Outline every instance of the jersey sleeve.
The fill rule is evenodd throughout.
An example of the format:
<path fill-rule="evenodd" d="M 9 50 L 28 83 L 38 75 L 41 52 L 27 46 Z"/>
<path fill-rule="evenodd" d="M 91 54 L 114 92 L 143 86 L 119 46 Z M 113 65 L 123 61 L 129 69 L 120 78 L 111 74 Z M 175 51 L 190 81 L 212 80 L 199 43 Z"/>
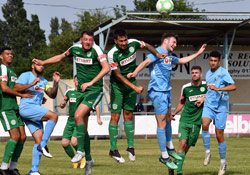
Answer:
<path fill-rule="evenodd" d="M 129 38 L 128 43 L 134 42 L 136 47 L 139 48 L 145 48 L 146 45 L 144 41 L 142 41 L 135 39 L 130 39 Z"/>
<path fill-rule="evenodd" d="M 228 72 L 229 71 L 225 71 L 225 74 L 223 79 L 225 83 L 225 84 L 230 85 L 231 84 L 235 84 L 234 80 L 232 78 Z"/>
<path fill-rule="evenodd" d="M 19 77 L 16 82 L 18 84 L 26 85 L 29 84 L 28 81 L 29 80 L 28 73 L 22 73 Z"/>
<path fill-rule="evenodd" d="M 185 89 L 183 85 L 181 92 L 181 95 L 180 100 L 183 104 L 185 101 L 185 93 L 184 89 Z"/>
<path fill-rule="evenodd" d="M 147 59 L 148 58 L 153 62 L 157 61 L 159 59 L 153 54 L 151 53 L 147 55 Z"/>
<path fill-rule="evenodd" d="M 105 54 L 104 53 L 100 47 L 101 46 L 99 46 L 94 43 L 92 47 L 94 48 L 97 54 L 97 59 L 100 63 L 107 60 L 107 55 Z"/>
<path fill-rule="evenodd" d="M 7 68 L 5 65 L 1 64 L 1 69 L 0 70 L 1 70 L 0 74 L 1 72 L 0 78 L 0 82 L 4 81 L 8 81 Z"/>
<path fill-rule="evenodd" d="M 171 56 L 172 60 L 172 65 L 175 65 L 179 62 L 179 58 L 175 56 Z"/>
<path fill-rule="evenodd" d="M 111 68 L 111 70 L 115 70 L 119 68 L 119 66 L 118 62 L 115 57 L 114 54 L 115 53 L 111 50 L 112 51 L 108 52 L 108 61 Z"/>
<path fill-rule="evenodd" d="M 68 50 L 64 52 L 64 55 L 67 57 L 72 57 L 73 55 L 73 46 L 71 46 Z"/>

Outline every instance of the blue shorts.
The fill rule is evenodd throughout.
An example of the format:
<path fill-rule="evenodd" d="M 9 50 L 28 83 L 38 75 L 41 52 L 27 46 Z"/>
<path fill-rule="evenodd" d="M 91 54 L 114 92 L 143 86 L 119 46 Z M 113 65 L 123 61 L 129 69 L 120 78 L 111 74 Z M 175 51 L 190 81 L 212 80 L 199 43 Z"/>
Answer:
<path fill-rule="evenodd" d="M 162 92 L 151 90 L 149 92 L 149 96 L 152 101 L 154 107 L 155 113 L 156 114 L 167 114 L 169 106 L 170 108 L 171 106 L 171 92 L 169 91 Z"/>
<path fill-rule="evenodd" d="M 39 129 L 41 129 L 43 132 L 43 122 L 42 124 L 41 120 L 44 116 L 44 115 L 50 110 L 46 108 L 39 105 L 28 104 L 30 105 L 21 106 L 19 110 L 21 117 L 29 129 L 31 133 L 32 134 Z"/>
<path fill-rule="evenodd" d="M 225 129 L 226 125 L 226 122 L 228 113 L 226 112 L 217 112 L 208 107 L 204 107 L 203 109 L 202 118 L 211 118 L 209 119 L 214 120 L 215 128 L 218 129 Z"/>

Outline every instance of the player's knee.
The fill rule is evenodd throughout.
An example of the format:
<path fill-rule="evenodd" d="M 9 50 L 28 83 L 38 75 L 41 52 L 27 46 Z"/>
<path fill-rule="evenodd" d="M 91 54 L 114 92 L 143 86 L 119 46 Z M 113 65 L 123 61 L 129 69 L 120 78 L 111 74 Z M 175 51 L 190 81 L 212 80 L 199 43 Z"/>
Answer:
<path fill-rule="evenodd" d="M 69 145 L 69 141 L 67 140 L 62 140 L 61 143 L 62 146 L 65 147 Z"/>
<path fill-rule="evenodd" d="M 21 136 L 19 132 L 15 132 L 17 133 L 11 135 L 10 138 L 13 140 L 18 141 L 16 142 L 20 141 Z"/>
<path fill-rule="evenodd" d="M 20 140 L 21 142 L 25 142 L 27 137 L 26 136 L 25 134 L 24 134 L 20 136 Z"/>
<path fill-rule="evenodd" d="M 72 146 L 76 146 L 77 144 L 77 140 L 71 140 L 71 144 Z"/>
<path fill-rule="evenodd" d="M 208 131 L 209 127 L 210 126 L 206 124 L 202 124 L 202 130 L 204 131 Z"/>
<path fill-rule="evenodd" d="M 54 112 L 52 116 L 51 114 L 50 120 L 54 121 L 55 122 L 59 121 L 58 120 L 58 115 L 55 113 Z"/>

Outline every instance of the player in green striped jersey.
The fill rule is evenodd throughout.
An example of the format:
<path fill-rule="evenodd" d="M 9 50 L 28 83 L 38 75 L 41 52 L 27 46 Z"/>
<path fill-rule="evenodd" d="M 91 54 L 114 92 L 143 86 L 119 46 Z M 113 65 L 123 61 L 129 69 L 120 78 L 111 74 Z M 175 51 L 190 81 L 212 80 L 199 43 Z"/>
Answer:
<path fill-rule="evenodd" d="M 108 54 L 108 58 L 110 66 L 112 71 L 110 79 L 111 87 L 111 118 L 109 126 L 110 146 L 111 144 L 109 155 L 116 161 L 120 163 L 124 163 L 125 161 L 121 156 L 117 148 L 118 123 L 121 114 L 121 110 L 123 109 L 124 125 L 124 129 L 126 133 L 127 139 L 128 147 L 126 151 L 128 155 L 130 161 L 135 161 L 134 142 L 134 125 L 132 120 L 133 118 L 133 111 L 135 107 L 136 101 L 136 93 L 141 93 L 144 87 L 136 85 L 136 79 L 132 78 L 128 79 L 127 74 L 134 71 L 136 68 L 136 53 L 137 49 L 141 48 L 145 48 L 159 58 L 165 58 L 166 54 L 162 54 L 158 53 L 154 47 L 142 41 L 134 39 L 128 39 L 126 31 L 122 29 L 116 29 L 114 32 L 114 39 L 115 45 L 109 50 Z"/>
<path fill-rule="evenodd" d="M 203 103 L 205 99 L 207 89 L 205 81 L 201 81 L 202 74 L 202 70 L 200 66 L 193 66 L 191 69 L 192 78 L 192 82 L 185 84 L 182 88 L 180 101 L 178 105 L 172 114 L 173 117 L 179 112 L 183 109 L 180 120 L 179 127 L 178 136 L 179 134 L 179 145 L 177 153 L 181 158 L 182 156 L 182 160 L 175 160 L 175 164 L 176 162 L 178 167 L 177 170 L 177 175 L 182 175 L 182 166 L 186 155 L 190 147 L 195 145 L 198 139 L 202 122 L 202 117 L 201 119 L 203 108 Z"/>
<path fill-rule="evenodd" d="M 2 63 L 0 69 L 0 119 L 3 126 L 4 130 L 9 132 L 10 138 L 7 143 L 5 149 L 2 163 L 0 169 L 0 174 L 5 175 L 18 175 L 20 174 L 17 169 L 16 166 L 18 159 L 20 156 L 23 149 L 23 146 L 26 139 L 26 136 L 24 128 L 24 124 L 20 116 L 19 112 L 19 108 L 16 100 L 16 96 L 21 96 L 19 97 L 28 98 L 33 96 L 29 94 L 23 94 L 14 90 L 14 86 L 17 79 L 15 72 L 10 68 L 10 66 L 13 60 L 12 50 L 8 47 L 4 47 L 0 49 L 0 58 Z M 11 159 L 10 167 L 8 168 L 9 160 Z M 37 80 L 32 83 L 37 84 Z"/>
<path fill-rule="evenodd" d="M 80 40 L 80 44 L 75 44 L 71 47 L 65 52 L 61 54 L 55 56 L 43 61 L 37 59 L 33 59 L 33 62 L 40 65 L 51 64 L 56 63 L 61 61 L 67 57 L 72 57 L 76 62 L 77 74 L 78 82 L 78 86 L 77 90 L 79 91 L 81 95 L 78 99 L 77 103 L 79 105 L 74 115 L 76 123 L 77 133 L 77 152 L 71 161 L 73 162 L 78 162 L 85 157 L 85 144 L 90 142 L 88 135 L 87 128 L 89 114 L 92 109 L 99 103 L 103 95 L 103 77 L 108 73 L 110 69 L 105 55 L 100 47 L 94 43 L 94 37 L 93 32 L 89 31 L 84 31 L 81 36 Z M 86 162 L 85 173 L 90 175 L 93 162 L 94 161 L 90 160 Z"/>

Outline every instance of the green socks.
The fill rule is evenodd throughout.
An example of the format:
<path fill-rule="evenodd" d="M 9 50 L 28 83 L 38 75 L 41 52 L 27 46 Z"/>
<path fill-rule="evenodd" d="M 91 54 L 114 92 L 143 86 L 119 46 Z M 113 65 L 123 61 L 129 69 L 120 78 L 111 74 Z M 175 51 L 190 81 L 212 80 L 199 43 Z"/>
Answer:
<path fill-rule="evenodd" d="M 5 147 L 4 157 L 3 158 L 3 162 L 8 163 L 9 163 L 9 161 L 15 151 L 15 150 L 17 143 L 15 140 L 9 139 Z"/>
<path fill-rule="evenodd" d="M 128 147 L 134 147 L 134 126 L 133 121 L 125 121 L 124 124 L 124 128 L 126 135 L 127 139 Z"/>
<path fill-rule="evenodd" d="M 174 163 L 177 163 L 178 168 L 177 169 L 177 173 L 183 173 L 183 170 L 182 169 L 185 158 L 185 153 L 181 153 L 177 152 L 177 154 L 183 159 L 181 160 L 176 160 L 175 158 Z"/>
<path fill-rule="evenodd" d="M 12 159 L 10 159 L 14 162 L 17 162 L 22 152 L 24 146 L 24 142 L 17 142 L 16 146 L 15 147 L 14 154 L 13 152 Z"/>
<path fill-rule="evenodd" d="M 68 156 L 72 159 L 73 158 L 75 154 L 71 146 L 72 145 L 67 145 L 69 146 L 63 147 Z"/>
<path fill-rule="evenodd" d="M 92 159 L 90 152 L 90 138 L 88 132 L 85 134 L 85 146 L 84 144 L 85 148 L 85 156 L 87 161 L 93 160 Z"/>
<path fill-rule="evenodd" d="M 84 148 L 85 136 L 85 124 L 83 123 L 79 124 L 76 125 L 77 137 L 77 143 L 78 141 L 77 147 L 77 151 L 79 151 L 84 152 Z"/>
<path fill-rule="evenodd" d="M 118 130 L 118 125 L 110 123 L 109 126 L 109 133 L 110 143 L 111 147 L 110 150 L 113 151 L 117 149 L 117 144 Z"/>

